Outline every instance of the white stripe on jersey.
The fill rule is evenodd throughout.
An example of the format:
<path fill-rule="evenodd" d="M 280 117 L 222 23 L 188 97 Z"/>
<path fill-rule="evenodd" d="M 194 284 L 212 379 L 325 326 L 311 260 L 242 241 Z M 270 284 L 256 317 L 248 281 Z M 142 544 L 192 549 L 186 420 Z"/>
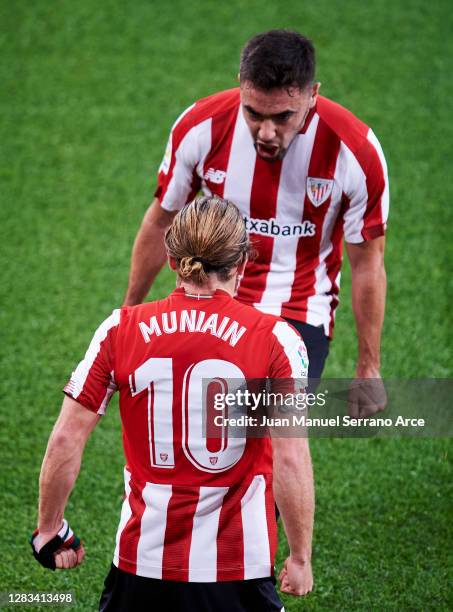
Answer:
<path fill-rule="evenodd" d="M 176 160 L 173 167 L 172 176 L 165 194 L 161 203 L 162 207 L 169 211 L 176 211 L 181 209 L 187 202 L 191 190 L 193 174 L 191 169 L 202 166 L 205 157 L 211 147 L 211 133 L 212 119 L 209 118 L 190 129 L 180 143 L 175 154 Z"/>
<path fill-rule="evenodd" d="M 172 155 L 173 145 L 172 141 L 173 139 L 173 133 L 175 128 L 186 114 L 196 105 L 192 103 L 192 105 L 182 112 L 173 125 L 171 131 L 168 141 L 164 157 L 159 168 L 159 172 L 168 173 L 170 165 Z"/>
<path fill-rule="evenodd" d="M 343 192 L 340 186 L 342 185 L 344 168 L 342 164 L 341 155 L 338 155 L 334 175 L 334 184 L 331 196 L 331 200 L 324 219 L 320 243 L 319 258 L 319 262 L 315 270 L 315 292 L 307 299 L 307 323 L 316 326 L 323 325 L 325 335 L 329 336 L 329 325 L 330 321 L 326 318 L 326 312 L 330 310 L 332 282 L 327 273 L 326 259 L 331 252 L 333 247 L 331 239 L 334 226 L 337 220 L 342 201 Z M 340 274 L 337 276 L 337 283 L 339 287 Z"/>
<path fill-rule="evenodd" d="M 200 487 L 198 503 L 193 519 L 189 557 L 189 582 L 217 582 L 217 541 L 220 516 L 224 499 L 230 487 Z M 140 535 L 137 546 L 136 575 L 162 580 L 163 570 L 163 559 L 168 517 L 167 513 L 173 490 L 172 485 L 155 484 L 147 482 L 142 492 L 142 498 L 145 506 L 140 525 Z M 244 559 L 243 557 L 244 579 L 258 578 L 271 575 L 270 546 L 266 510 L 266 482 L 263 475 L 255 475 L 241 500 L 241 514 L 243 533 Z M 132 515 L 129 499 L 131 492 L 129 471 L 124 469 L 125 479 L 126 498 L 123 503 L 120 521 L 117 532 L 113 563 L 118 568 L 120 561 L 120 544 L 122 533 Z"/>
<path fill-rule="evenodd" d="M 142 492 L 142 497 L 146 506 L 141 521 L 140 537 L 137 548 L 137 575 L 155 578 L 162 579 L 162 563 L 167 520 L 167 512 L 168 506 L 172 493 L 172 486 L 168 484 L 160 484 L 146 483 L 145 487 Z"/>
<path fill-rule="evenodd" d="M 267 523 L 265 499 L 265 491 L 266 487 L 265 480 L 263 475 L 257 475 L 254 478 L 241 501 L 241 509 L 243 529 L 244 545 L 244 580 L 258 578 L 270 574 L 271 569 L 270 564 L 270 555 L 269 536 Z"/>
<path fill-rule="evenodd" d="M 107 336 L 109 330 L 118 325 L 120 321 L 120 309 L 115 309 L 112 313 L 97 329 L 89 346 L 84 358 L 78 365 L 71 377 L 71 395 L 75 400 L 81 394 L 91 368 L 100 350 L 100 346 Z M 103 402 L 100 408 L 102 408 Z"/>
<path fill-rule="evenodd" d="M 228 487 L 200 487 L 199 499 L 194 517 L 189 562 L 189 581 L 200 582 L 215 582 L 217 578 L 217 537 L 220 514 L 224 497 L 228 490 Z"/>
<path fill-rule="evenodd" d="M 199 162 L 196 168 L 197 173 L 201 179 L 203 184 L 204 180 L 203 175 L 205 159 L 211 148 L 212 144 L 212 120 L 210 119 L 200 124 L 204 126 L 197 136 L 198 142 L 198 156 Z"/>
<path fill-rule="evenodd" d="M 228 163 L 224 189 L 224 197 L 236 204 L 240 203 L 240 209 L 242 214 L 250 218 L 250 198 L 254 175 L 254 171 L 256 162 L 256 155 L 249 129 L 245 121 L 241 107 L 240 106 L 235 126 L 231 147 Z"/>
<path fill-rule="evenodd" d="M 370 128 L 367 135 L 367 140 L 373 145 L 379 157 L 382 167 L 384 176 L 385 184 L 385 189 L 382 198 L 381 206 L 382 222 L 386 225 L 387 220 L 389 211 L 389 185 L 387 164 L 384 155 L 381 145 L 374 133 Z"/>
<path fill-rule="evenodd" d="M 298 224 L 302 222 L 306 187 L 306 178 L 318 124 L 319 116 L 315 113 L 305 134 L 301 134 L 296 137 L 283 160 L 277 199 L 276 218 L 277 223 L 284 225 L 289 224 Z M 266 278 L 266 285 L 259 302 L 253 304 L 262 312 L 281 316 L 281 304 L 290 300 L 297 260 L 297 249 L 300 237 L 296 236 L 287 237 L 277 236 L 274 240 L 269 272 Z"/>
<path fill-rule="evenodd" d="M 299 354 L 299 349 L 303 343 L 301 336 L 291 327 L 286 322 L 278 321 L 274 326 L 273 333 L 277 338 L 283 348 L 291 367 L 292 377 L 297 379 L 304 378 L 308 375 L 303 366 L 301 357 Z"/>
<path fill-rule="evenodd" d="M 126 496 L 123 502 L 121 513 L 120 522 L 117 530 L 116 539 L 116 545 L 114 553 L 113 563 L 117 568 L 119 564 L 119 556 L 120 540 L 121 534 L 123 530 L 128 522 L 132 514 L 131 507 L 129 503 L 129 497 L 131 492 L 130 483 L 131 473 L 126 469 L 124 469 L 125 492 Z"/>

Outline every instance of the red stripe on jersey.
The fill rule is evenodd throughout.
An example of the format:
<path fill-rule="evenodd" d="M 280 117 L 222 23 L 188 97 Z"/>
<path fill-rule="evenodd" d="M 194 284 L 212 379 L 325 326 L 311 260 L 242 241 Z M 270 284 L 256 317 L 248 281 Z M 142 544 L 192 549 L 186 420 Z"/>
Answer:
<path fill-rule="evenodd" d="M 344 216 L 350 205 L 350 200 L 343 191 L 342 198 L 342 202 L 338 216 L 332 232 L 331 243 L 332 241 L 332 250 L 325 260 L 327 276 L 331 282 L 331 288 L 329 292 L 331 296 L 331 303 L 329 329 L 329 338 L 333 335 L 335 311 L 339 303 L 339 286 L 336 281 L 339 272 L 342 264 L 342 242 L 344 230 Z"/>
<path fill-rule="evenodd" d="M 146 506 L 142 497 L 142 493 L 144 486 L 138 487 L 131 478 L 130 483 L 131 490 L 129 496 L 129 504 L 132 512 L 129 520 L 121 533 L 119 547 L 119 568 L 130 573 L 136 573 L 137 552 L 137 548 L 140 537 L 141 529 L 141 520 Z M 125 563 L 123 566 L 123 560 Z"/>
<path fill-rule="evenodd" d="M 247 489 L 250 484 L 250 480 L 246 479 L 247 486 L 232 487 L 228 490 L 223 500 L 222 508 L 220 513 L 217 540 L 217 581 L 240 580 L 244 580 L 244 569 L 243 565 L 244 555 L 244 548 L 242 519 L 241 508 L 241 500 Z"/>
<path fill-rule="evenodd" d="M 217 425 L 215 419 L 218 414 L 218 411 L 215 407 L 215 397 L 218 393 L 222 394 L 225 387 L 219 380 L 215 381 L 210 381 L 207 386 L 206 395 L 206 448 L 209 453 L 216 453 L 222 450 L 222 435 L 223 429 L 222 425 Z M 227 415 L 224 416 L 228 419 Z"/>
<path fill-rule="evenodd" d="M 250 198 L 250 217 L 254 219 L 268 219 L 275 218 L 276 214 L 278 192 L 282 167 L 282 161 L 268 162 L 257 156 Z M 258 254 L 256 260 L 248 262 L 245 274 L 249 277 L 246 296 L 244 290 L 241 291 L 241 300 L 248 302 L 259 302 L 265 289 L 267 276 L 270 266 L 274 241 L 273 237 L 254 234 L 250 232 L 250 239 Z"/>
<path fill-rule="evenodd" d="M 317 109 L 320 116 L 338 135 L 355 156 L 366 177 L 368 201 L 363 221 L 362 237 L 366 240 L 385 234 L 382 218 L 381 202 L 385 187 L 384 171 L 378 154 L 374 146 L 367 138 L 369 127 L 347 110 L 328 99 L 318 96 Z"/>
<path fill-rule="evenodd" d="M 174 488 L 168 505 L 167 516 L 167 520 L 164 543 L 164 548 L 162 562 L 162 580 L 170 580 L 189 581 L 189 559 L 193 525 L 193 521 L 199 498 L 199 488 L 182 485 Z"/>
<path fill-rule="evenodd" d="M 231 89 L 222 91 L 198 100 L 191 112 L 195 117 L 196 123 L 203 121 L 207 118 L 217 115 L 221 115 L 225 112 L 238 105 L 240 101 L 240 91 L 239 86 Z"/>
<path fill-rule="evenodd" d="M 238 106 L 221 115 L 217 115 L 212 118 L 211 134 L 211 149 L 204 162 L 203 171 L 204 178 L 209 168 L 218 171 L 226 173 L 229 159 L 234 132 L 234 127 L 240 107 Z M 225 181 L 219 183 L 215 183 L 205 178 L 206 184 L 213 194 L 223 197 Z"/>
<path fill-rule="evenodd" d="M 315 287 L 316 279 L 315 272 L 319 262 L 320 245 L 324 220 L 331 201 L 331 196 L 319 206 L 314 206 L 306 193 L 305 195 L 303 216 L 302 221 L 308 220 L 316 225 L 316 231 L 314 237 L 307 236 L 299 240 L 296 257 L 297 262 L 290 300 L 282 304 L 282 314 L 289 308 L 293 311 L 295 307 L 295 301 L 303 321 L 307 321 L 307 302 L 309 297 L 315 294 Z M 333 179 L 341 143 L 340 138 L 321 118 L 318 123 L 314 146 L 309 165 L 308 176 L 314 178 Z"/>
<path fill-rule="evenodd" d="M 200 190 L 201 186 L 201 181 L 196 171 L 196 169 L 195 168 L 192 174 L 191 189 L 188 196 L 187 197 L 187 202 L 188 202 L 192 201 Z"/>
<path fill-rule="evenodd" d="M 348 110 L 336 103 L 322 96 L 318 96 L 316 105 L 316 109 L 321 120 L 325 122 L 338 136 L 354 154 L 361 148 L 369 130 L 368 126 L 360 120 Z"/>
<path fill-rule="evenodd" d="M 265 498 L 267 526 L 268 530 L 270 551 L 270 558 L 269 562 L 271 567 L 272 576 L 274 573 L 274 561 L 278 543 L 278 539 L 277 526 L 275 512 L 275 502 L 273 494 L 272 475 L 270 474 L 265 474 L 264 476 L 266 484 Z"/>

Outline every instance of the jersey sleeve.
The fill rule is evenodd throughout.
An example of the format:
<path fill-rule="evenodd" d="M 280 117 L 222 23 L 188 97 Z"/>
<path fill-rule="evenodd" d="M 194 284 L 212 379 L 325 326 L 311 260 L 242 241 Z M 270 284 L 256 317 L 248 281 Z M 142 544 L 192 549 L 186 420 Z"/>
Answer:
<path fill-rule="evenodd" d="M 269 379 L 287 379 L 291 387 L 288 391 L 299 391 L 306 388 L 308 379 L 308 357 L 305 345 L 300 335 L 287 323 L 283 321 L 279 321 L 275 323 L 272 332 L 272 337 L 273 343 L 271 351 L 271 358 L 269 372 Z M 290 379 L 297 379 L 296 387 L 292 384 Z"/>
<path fill-rule="evenodd" d="M 121 311 L 117 309 L 99 326 L 94 335 L 83 359 L 74 370 L 68 383 L 64 388 L 64 393 L 78 402 L 91 411 L 103 415 L 113 394 L 117 389 L 114 374 L 114 348 L 117 331 L 119 324 Z"/>
<path fill-rule="evenodd" d="M 360 243 L 385 235 L 389 208 L 389 190 L 387 166 L 381 145 L 370 128 L 363 144 L 355 154 L 344 145 L 342 152 L 346 166 L 345 179 L 343 190 L 343 196 L 347 206 L 344 215 L 344 233 L 346 241 L 350 243 Z"/>
<path fill-rule="evenodd" d="M 201 180 L 197 172 L 197 167 L 202 156 L 201 151 L 203 126 L 196 124 L 193 111 L 195 104 L 182 113 L 173 126 L 169 138 L 164 156 L 158 171 L 158 179 L 155 194 L 164 210 L 177 211 L 193 199 L 201 187 Z"/>

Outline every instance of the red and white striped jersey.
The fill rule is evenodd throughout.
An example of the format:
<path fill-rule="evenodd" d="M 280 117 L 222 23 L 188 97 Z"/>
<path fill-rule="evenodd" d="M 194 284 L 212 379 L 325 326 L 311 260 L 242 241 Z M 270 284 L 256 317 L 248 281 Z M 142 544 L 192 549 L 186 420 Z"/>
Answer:
<path fill-rule="evenodd" d="M 272 575 L 277 540 L 272 483 L 272 453 L 270 438 L 230 438 L 226 428 L 223 437 L 207 438 L 203 433 L 203 380 L 215 378 L 228 385 L 228 381 L 255 378 L 306 378 L 308 363 L 304 344 L 295 330 L 283 320 L 262 313 L 237 301 L 219 289 L 210 299 L 186 295 L 183 289 L 177 289 L 164 300 L 115 311 L 97 330 L 85 355 L 65 388 L 65 393 L 90 410 L 103 415 L 114 390 L 119 390 L 124 449 L 126 458 L 125 477 L 126 498 L 123 504 L 113 563 L 122 570 L 142 576 L 170 580 L 207 582 L 249 579 Z"/>
<path fill-rule="evenodd" d="M 332 336 L 335 311 L 338 302 L 343 234 L 347 242 L 358 243 L 384 235 L 388 213 L 389 197 L 386 162 L 380 145 L 372 130 L 341 106 L 318 95 L 316 107 L 311 110 L 302 129 L 291 144 L 283 160 L 271 162 L 263 160 L 256 155 L 251 134 L 242 114 L 239 89 L 235 88 L 200 100 L 184 112 L 173 126 L 165 155 L 159 170 L 156 194 L 165 210 L 178 210 L 193 198 L 200 189 L 207 195 L 215 194 L 233 201 L 245 216 L 247 228 L 258 251 L 258 259 L 249 263 L 239 289 L 238 299 L 262 311 L 324 327 L 326 335 Z"/>

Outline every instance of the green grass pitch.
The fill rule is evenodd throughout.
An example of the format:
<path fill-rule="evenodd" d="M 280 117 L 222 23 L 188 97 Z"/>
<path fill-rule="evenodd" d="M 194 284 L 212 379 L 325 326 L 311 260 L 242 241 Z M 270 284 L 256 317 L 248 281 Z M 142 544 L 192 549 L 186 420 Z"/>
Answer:
<path fill-rule="evenodd" d="M 320 0 L 316 3 L 243 0 L 193 2 L 61 0 L 0 0 L 0 249 L 2 280 L 0 286 L 1 429 L 0 591 L 74 591 L 77 603 L 73 610 L 94 610 L 111 560 L 122 495 L 122 453 L 116 400 L 89 442 L 78 482 L 67 509 L 67 517 L 86 542 L 87 561 L 76 571 L 49 573 L 34 562 L 26 539 L 35 525 L 39 470 L 48 435 L 60 408 L 62 385 L 83 353 L 96 325 L 121 302 L 125 288 L 132 242 L 154 187 L 155 176 L 172 122 L 195 99 L 235 85 L 240 47 L 251 34 L 274 27 L 292 27 L 305 33 L 316 42 L 321 92 L 344 105 L 373 127 L 381 142 L 390 168 L 392 205 L 387 244 L 388 301 L 383 342 L 383 376 L 394 378 L 451 378 L 452 218 L 451 144 L 453 140 L 452 13 L 449 1 L 395 0 Z M 314 544 L 315 591 L 305 599 L 283 598 L 288 610 L 451 610 L 452 501 L 451 442 L 447 440 L 317 440 L 311 443 L 318 491 Z M 345 265 L 341 303 L 326 376 L 352 377 L 356 352 L 350 301 L 348 269 Z M 166 270 L 150 292 L 153 299 L 167 294 L 175 282 Z M 284 558 L 285 543 L 282 537 L 278 561 Z"/>

